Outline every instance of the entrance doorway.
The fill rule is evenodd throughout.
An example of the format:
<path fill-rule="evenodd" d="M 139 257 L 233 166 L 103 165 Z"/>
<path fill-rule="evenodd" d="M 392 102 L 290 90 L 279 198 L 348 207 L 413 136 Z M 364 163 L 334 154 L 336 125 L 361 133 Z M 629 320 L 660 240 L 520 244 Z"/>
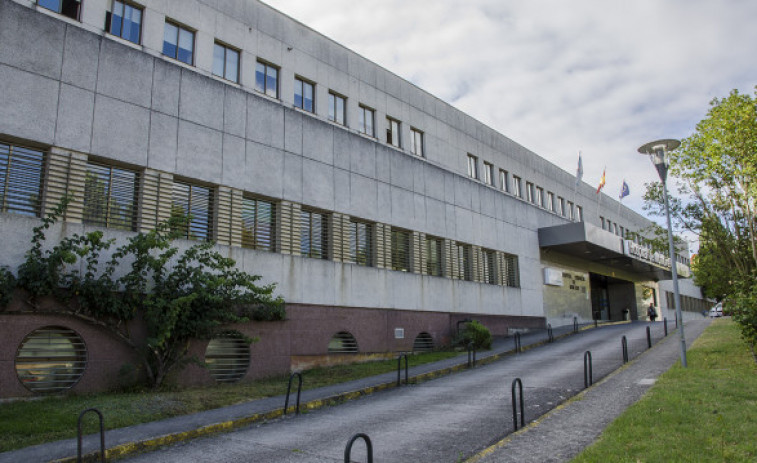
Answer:
<path fill-rule="evenodd" d="M 604 275 L 590 273 L 592 311 L 594 319 L 609 321 L 637 320 L 637 307 L 636 296 L 633 282 L 627 281 Z"/>

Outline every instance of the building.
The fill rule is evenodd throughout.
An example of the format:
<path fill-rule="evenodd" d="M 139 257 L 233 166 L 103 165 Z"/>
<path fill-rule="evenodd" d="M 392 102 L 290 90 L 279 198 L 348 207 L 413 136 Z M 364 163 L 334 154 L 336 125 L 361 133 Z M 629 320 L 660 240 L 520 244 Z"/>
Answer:
<path fill-rule="evenodd" d="M 288 321 L 235 327 L 261 339 L 243 360 L 241 378 L 255 378 L 351 356 L 425 348 L 449 342 L 459 322 L 472 318 L 482 321 L 496 335 L 559 324 L 644 317 L 650 301 L 660 306 L 657 281 L 669 278 L 669 262 L 648 250 L 639 234 L 651 222 L 606 196 L 597 215 L 595 190 L 549 162 L 414 85 L 256 0 L 138 0 L 0 0 L 0 171 L 4 197 L 0 221 L 5 239 L 0 244 L 1 264 L 16 268 L 28 247 L 29 229 L 67 193 L 74 197 L 58 236 L 100 228 L 117 239 L 153 227 L 170 216 L 173 207 L 192 211 L 193 221 L 188 239 L 211 239 L 244 269 L 274 283 L 287 302 Z M 0 316 L 0 390 L 3 395 L 29 395 L 29 381 L 20 380 L 18 354 L 39 336 L 62 338 L 83 375 L 70 384 L 84 391 L 110 386 L 130 354 L 95 327 L 66 316 L 5 310 Z M 186 383 L 211 381 L 212 372 L 190 369 L 179 378 Z M 106 181 L 112 188 L 95 194 L 86 190 L 87 174 Z M 210 341 L 192 347 L 200 359 L 219 346 Z M 117 203 L 119 212 L 87 213 L 95 202 L 102 208 Z"/>

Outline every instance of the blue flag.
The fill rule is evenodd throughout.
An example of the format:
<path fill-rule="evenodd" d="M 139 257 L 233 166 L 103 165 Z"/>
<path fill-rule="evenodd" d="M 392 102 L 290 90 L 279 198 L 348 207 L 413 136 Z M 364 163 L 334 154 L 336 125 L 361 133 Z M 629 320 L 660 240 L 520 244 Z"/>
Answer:
<path fill-rule="evenodd" d="M 628 185 L 626 181 L 624 179 L 621 189 L 620 196 L 620 200 L 622 200 L 622 199 L 630 194 L 630 190 Z"/>

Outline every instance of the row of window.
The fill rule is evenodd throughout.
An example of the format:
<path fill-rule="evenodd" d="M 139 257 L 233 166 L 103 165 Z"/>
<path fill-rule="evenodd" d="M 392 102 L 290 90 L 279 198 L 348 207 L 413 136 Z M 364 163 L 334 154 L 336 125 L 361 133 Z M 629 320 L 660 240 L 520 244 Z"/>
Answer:
<path fill-rule="evenodd" d="M 547 191 L 531 182 L 525 181 L 525 189 L 521 177 L 510 174 L 507 170 L 499 169 L 499 176 L 498 185 L 495 185 L 494 165 L 483 160 L 483 168 L 480 175 L 479 170 L 478 157 L 469 153 L 467 157 L 467 171 L 470 178 L 481 181 L 485 184 L 493 187 L 497 187 L 503 192 L 508 193 L 570 220 L 579 222 L 583 220 L 583 212 L 582 207 L 577 205 L 561 196 L 556 196 L 552 191 Z"/>
<path fill-rule="evenodd" d="M 652 249 L 652 245 L 650 241 L 639 234 L 625 227 L 602 216 L 600 218 L 601 228 L 620 237 L 634 242 L 651 250 Z M 676 260 L 680 263 L 689 266 L 691 263 L 690 259 L 682 254 L 676 253 Z"/>
<path fill-rule="evenodd" d="M 709 310 L 712 303 L 706 300 L 688 296 L 680 295 L 681 309 L 683 311 L 696 312 L 701 313 Z M 674 293 L 669 291 L 664 291 L 666 299 L 667 308 L 671 310 L 675 307 L 674 300 Z"/>
<path fill-rule="evenodd" d="M 459 242 L 446 242 L 442 238 L 353 218 L 335 225 L 335 214 L 302 206 L 297 208 L 293 221 L 298 221 L 299 243 L 294 245 L 301 256 L 320 259 L 332 259 L 338 251 L 343 261 L 365 266 L 377 266 L 380 259 L 389 260 L 381 265 L 393 270 L 517 287 L 519 283 L 517 256 L 502 253 L 502 260 L 498 265 L 498 252 Z M 87 224 L 130 231 L 137 231 L 141 173 L 127 168 L 88 161 L 85 168 L 82 221 Z M 47 155 L 43 151 L 0 142 L 0 199 L 2 211 L 39 216 Z M 185 239 L 208 240 L 216 238 L 215 222 L 216 188 L 178 179 L 172 182 L 171 215 L 186 218 L 177 230 Z M 283 228 L 277 222 L 279 203 L 273 200 L 242 194 L 237 224 L 241 230 L 241 246 L 266 251 L 282 251 L 277 245 L 277 235 Z M 377 256 L 378 239 L 388 256 Z M 387 235 L 379 234 L 379 227 Z M 348 251 L 341 249 L 347 243 Z M 474 275 L 474 268 L 481 270 Z"/>

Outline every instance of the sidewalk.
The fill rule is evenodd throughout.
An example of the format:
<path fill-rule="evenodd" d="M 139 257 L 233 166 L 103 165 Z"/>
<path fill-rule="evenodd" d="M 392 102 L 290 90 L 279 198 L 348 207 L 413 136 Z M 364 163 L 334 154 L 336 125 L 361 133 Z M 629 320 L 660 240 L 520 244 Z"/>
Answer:
<path fill-rule="evenodd" d="M 221 432 L 282 416 L 286 396 L 283 395 L 230 406 L 133 426 L 106 431 L 105 440 L 108 458 L 118 457 L 203 436 Z M 303 391 L 301 398 L 301 409 L 316 409 L 347 400 L 351 400 L 396 386 L 397 374 L 392 372 L 339 384 Z M 77 440 L 73 438 L 0 453 L 0 463 L 33 462 L 76 462 Z M 464 352 L 458 356 L 440 361 L 409 368 L 410 382 L 420 382 L 467 369 L 468 354 Z M 515 345 L 513 337 L 495 339 L 491 350 L 476 353 L 476 364 L 488 363 L 513 353 Z M 548 343 L 546 330 L 521 334 L 521 346 L 525 349 Z M 95 450 L 99 451 L 99 434 L 84 437 L 83 454 L 93 455 Z M 571 335 L 573 331 L 572 324 L 554 328 L 553 333 L 555 339 Z M 293 413 L 297 393 L 292 390 L 289 413 Z M 579 328 L 584 329 L 594 328 L 592 324 Z"/>
<path fill-rule="evenodd" d="M 639 400 L 654 383 L 657 378 L 680 359 L 680 339 L 676 331 L 671 334 L 621 368 L 612 373 L 599 382 L 579 394 L 561 406 L 557 407 L 521 429 L 469 459 L 464 463 L 541 462 L 565 462 L 571 459 L 596 440 L 605 428 L 632 404 Z M 686 322 L 685 327 L 687 347 L 699 336 L 711 321 L 707 319 Z"/>

